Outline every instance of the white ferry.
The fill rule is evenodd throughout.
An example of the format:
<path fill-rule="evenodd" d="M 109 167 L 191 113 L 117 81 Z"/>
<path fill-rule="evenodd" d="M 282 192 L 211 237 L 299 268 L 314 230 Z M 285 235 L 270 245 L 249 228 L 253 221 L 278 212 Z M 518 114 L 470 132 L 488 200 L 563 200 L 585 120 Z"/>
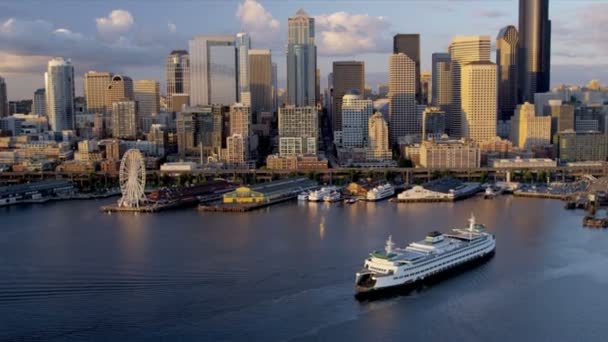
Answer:
<path fill-rule="evenodd" d="M 429 233 L 424 240 L 412 243 L 405 248 L 395 248 L 390 235 L 384 251 L 373 251 L 365 261 L 363 269 L 356 274 L 355 289 L 358 296 L 396 287 L 416 283 L 433 276 L 437 276 L 452 269 L 480 259 L 492 256 L 495 250 L 496 243 L 494 235 L 486 231 L 485 226 L 481 224 L 477 224 L 473 215 L 469 221 L 469 227 L 460 229 L 453 229 L 451 233 L 445 234 L 435 232 Z"/>
<path fill-rule="evenodd" d="M 366 200 L 371 201 L 379 201 L 385 199 L 394 195 L 395 193 L 395 189 L 391 184 L 387 183 L 386 184 L 375 187 L 369 191 L 368 191 L 366 196 Z"/>
<path fill-rule="evenodd" d="M 331 203 L 335 202 L 340 201 L 342 196 L 341 196 L 340 192 L 336 191 L 331 191 L 330 193 L 323 197 L 323 201 Z"/>
<path fill-rule="evenodd" d="M 316 190 L 309 193 L 308 197 L 308 201 L 314 202 L 318 202 L 323 201 L 325 196 L 329 195 L 332 191 L 336 191 L 338 189 L 335 187 L 323 187 L 320 189 Z"/>

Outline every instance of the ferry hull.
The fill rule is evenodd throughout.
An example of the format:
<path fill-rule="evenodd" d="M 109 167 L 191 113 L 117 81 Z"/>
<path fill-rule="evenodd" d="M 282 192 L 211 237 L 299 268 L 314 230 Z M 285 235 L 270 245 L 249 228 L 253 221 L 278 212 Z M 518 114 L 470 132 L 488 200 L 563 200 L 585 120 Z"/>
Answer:
<path fill-rule="evenodd" d="M 360 301 L 366 301 L 401 295 L 405 295 L 422 286 L 431 286 L 443 280 L 447 279 L 483 264 L 490 260 L 495 255 L 495 248 L 491 251 L 478 257 L 456 265 L 444 271 L 430 275 L 423 279 L 415 281 L 408 281 L 397 285 L 377 288 L 375 287 L 363 287 L 356 285 L 355 288 L 355 298 Z"/>

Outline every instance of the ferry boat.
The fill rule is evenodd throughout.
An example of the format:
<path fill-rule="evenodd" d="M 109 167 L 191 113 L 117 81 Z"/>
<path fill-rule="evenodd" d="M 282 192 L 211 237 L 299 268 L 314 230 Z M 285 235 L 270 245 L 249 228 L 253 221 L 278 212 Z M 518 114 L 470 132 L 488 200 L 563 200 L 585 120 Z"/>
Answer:
<path fill-rule="evenodd" d="M 371 201 L 379 201 L 385 199 L 394 195 L 395 193 L 395 189 L 391 184 L 387 183 L 383 185 L 380 185 L 374 188 L 367 192 L 366 199 L 366 200 Z"/>
<path fill-rule="evenodd" d="M 323 197 L 323 201 L 331 203 L 336 202 L 341 200 L 341 196 L 340 192 L 336 191 L 331 191 L 330 193 Z"/>
<path fill-rule="evenodd" d="M 321 189 L 310 192 L 308 196 L 308 201 L 314 202 L 318 202 L 323 201 L 325 196 L 329 195 L 332 191 L 337 191 L 336 187 L 322 187 Z"/>
<path fill-rule="evenodd" d="M 303 192 L 299 194 L 298 193 L 297 200 L 300 201 L 307 201 L 309 198 L 309 193 L 307 192 Z"/>
<path fill-rule="evenodd" d="M 472 214 L 467 228 L 454 229 L 449 233 L 445 234 L 435 231 L 428 234 L 424 240 L 411 243 L 405 248 L 396 248 L 390 235 L 384 251 L 373 251 L 365 261 L 363 269 L 356 273 L 355 285 L 356 297 L 362 297 L 366 295 L 415 283 L 446 273 L 451 270 L 490 257 L 494 254 L 496 244 L 495 236 L 487 231 L 484 225 L 476 223 L 474 216 Z"/>

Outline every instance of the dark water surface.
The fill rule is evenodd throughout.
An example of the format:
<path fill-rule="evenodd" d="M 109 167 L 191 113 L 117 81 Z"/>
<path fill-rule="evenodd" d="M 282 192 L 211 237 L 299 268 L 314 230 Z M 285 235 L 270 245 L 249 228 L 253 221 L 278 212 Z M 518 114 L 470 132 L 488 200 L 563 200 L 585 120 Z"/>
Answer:
<path fill-rule="evenodd" d="M 255 341 L 293 340 L 430 341 L 608 341 L 608 231 L 581 228 L 582 211 L 566 211 L 558 201 L 502 197 L 495 200 L 473 199 L 453 204 L 426 204 L 358 203 L 354 205 L 300 204 L 290 203 L 247 214 L 198 213 L 192 209 L 151 215 L 105 215 L 97 208 L 108 201 L 74 201 L 0 209 L 0 340 L 141 341 L 145 340 L 188 341 L 248 340 Z M 410 294 L 371 302 L 357 302 L 353 297 L 354 275 L 369 251 L 382 248 L 389 233 L 400 247 L 412 240 L 423 238 L 428 231 L 466 225 L 471 211 L 497 235 L 497 255 L 485 265 Z"/>

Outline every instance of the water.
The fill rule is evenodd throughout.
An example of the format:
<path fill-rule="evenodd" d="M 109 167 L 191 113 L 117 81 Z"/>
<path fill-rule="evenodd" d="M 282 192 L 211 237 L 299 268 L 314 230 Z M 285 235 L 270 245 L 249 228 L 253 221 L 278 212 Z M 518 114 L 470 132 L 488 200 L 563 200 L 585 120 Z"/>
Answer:
<path fill-rule="evenodd" d="M 581 228 L 582 211 L 564 211 L 561 201 L 500 197 L 495 200 L 472 199 L 452 204 L 424 204 L 358 203 L 354 205 L 301 204 L 291 203 L 243 214 L 202 213 L 186 210 L 149 215 L 109 215 L 100 213 L 97 208 L 108 201 L 74 201 L 0 209 L 0 340 L 55 341 L 163 340 L 176 341 L 262 340 L 267 341 L 342 340 L 381 341 L 389 340 L 556 341 L 605 341 L 608 331 L 605 318 L 608 311 L 608 231 Z M 471 211 L 497 235 L 497 252 L 492 261 L 435 285 L 401 296 L 370 302 L 357 302 L 353 297 L 354 275 L 370 250 L 382 248 L 389 233 L 398 245 L 423 237 L 430 230 L 466 225 Z"/>

